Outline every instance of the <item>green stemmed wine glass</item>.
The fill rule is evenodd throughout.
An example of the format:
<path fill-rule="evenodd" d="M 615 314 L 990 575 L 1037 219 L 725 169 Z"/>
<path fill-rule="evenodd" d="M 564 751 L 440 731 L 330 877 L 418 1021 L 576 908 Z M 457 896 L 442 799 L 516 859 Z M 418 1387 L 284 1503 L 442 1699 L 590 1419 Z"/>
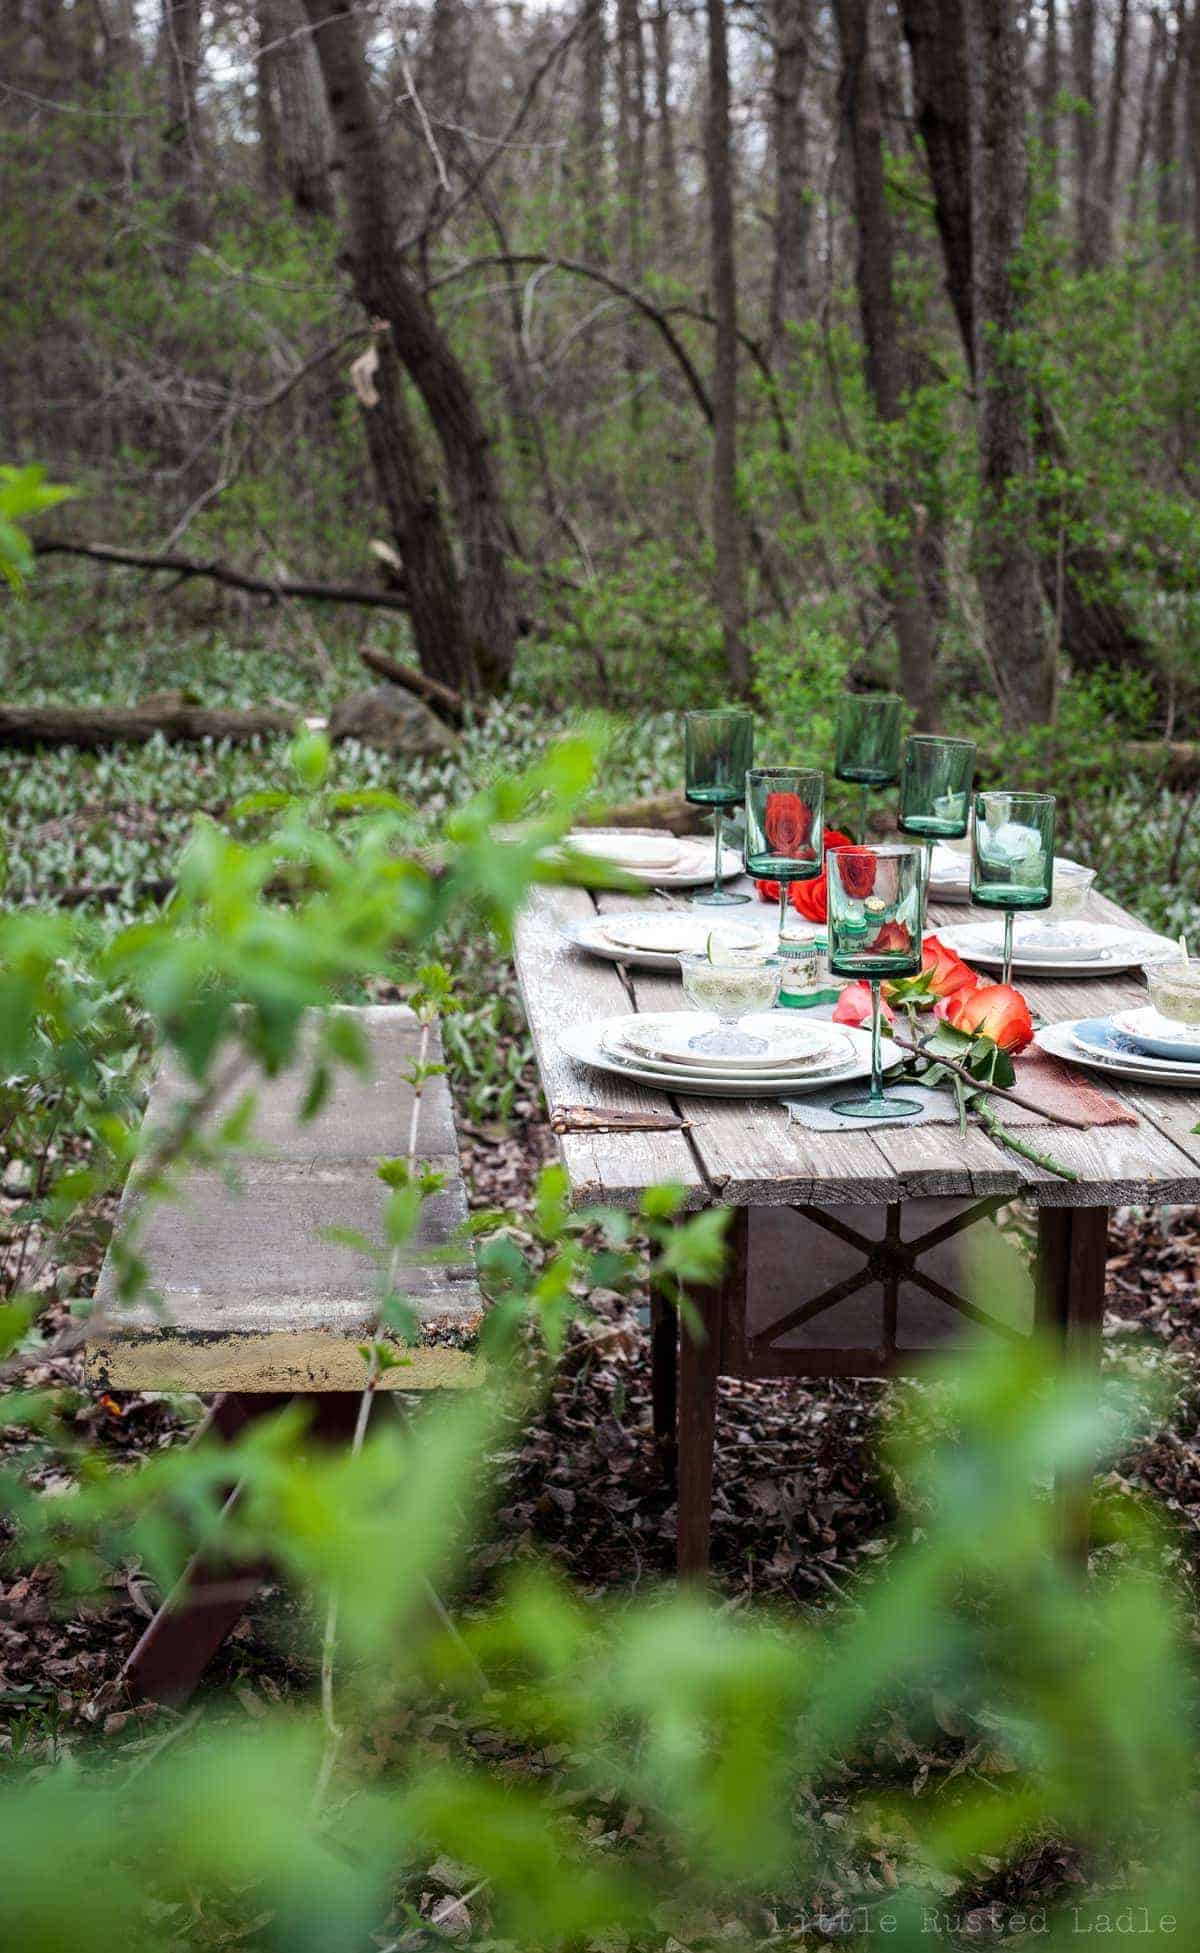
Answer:
<path fill-rule="evenodd" d="M 845 693 L 841 698 L 838 710 L 835 773 L 837 779 L 861 786 L 861 836 L 866 841 L 870 789 L 889 785 L 896 779 L 899 765 L 903 700 L 896 695 Z"/>
<path fill-rule="evenodd" d="M 742 802 L 746 789 L 746 776 L 753 763 L 753 716 L 748 710 L 733 708 L 693 712 L 685 715 L 685 793 L 688 801 L 712 810 L 715 815 L 715 861 L 713 890 L 694 894 L 692 903 L 703 906 L 726 906 L 748 902 L 750 895 L 726 891 L 721 884 L 724 814 Z"/>
<path fill-rule="evenodd" d="M 798 768 L 751 769 L 746 776 L 746 835 L 744 859 L 747 873 L 756 879 L 779 880 L 779 935 L 784 938 L 791 882 L 814 878 L 821 870 L 824 780 L 821 771 Z"/>
<path fill-rule="evenodd" d="M 970 892 L 972 904 L 1004 912 L 1003 984 L 1011 982 L 1014 912 L 1047 909 L 1052 902 L 1055 832 L 1055 798 L 1054 794 L 994 791 L 975 795 Z"/>
<path fill-rule="evenodd" d="M 902 756 L 898 821 L 901 832 L 924 840 L 924 895 L 923 926 L 928 907 L 934 840 L 960 838 L 967 833 L 976 748 L 971 740 L 915 733 L 906 740 Z"/>
<path fill-rule="evenodd" d="M 836 976 L 869 981 L 872 994 L 870 1093 L 832 1102 L 831 1109 L 844 1117 L 891 1118 L 919 1113 L 922 1102 L 883 1091 L 881 1052 L 881 984 L 884 979 L 915 975 L 921 966 L 922 851 L 916 846 L 891 845 L 847 847 L 829 850 L 826 856 L 830 969 Z"/>

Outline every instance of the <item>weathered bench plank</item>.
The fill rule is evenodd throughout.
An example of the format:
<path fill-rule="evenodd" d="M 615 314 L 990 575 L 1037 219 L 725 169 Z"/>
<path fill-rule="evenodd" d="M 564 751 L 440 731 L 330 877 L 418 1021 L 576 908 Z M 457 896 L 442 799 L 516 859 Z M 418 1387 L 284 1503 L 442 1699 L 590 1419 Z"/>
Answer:
<path fill-rule="evenodd" d="M 405 1075 L 418 1052 L 420 1028 L 406 1006 L 375 1006 L 356 1013 L 372 1053 L 370 1076 L 339 1070 L 331 1099 L 314 1121 L 297 1123 L 306 1074 L 304 1066 L 260 1086 L 254 1132 L 263 1152 L 239 1165 L 234 1186 L 211 1168 L 189 1173 L 182 1200 L 156 1204 L 139 1242 L 154 1293 L 131 1310 L 119 1305 L 112 1262 L 106 1262 L 97 1291 L 98 1329 L 89 1349 L 89 1376 L 101 1388 L 260 1392 L 354 1391 L 365 1375 L 359 1347 L 372 1331 L 381 1277 L 373 1260 L 355 1248 L 323 1237 L 323 1229 L 349 1227 L 381 1247 L 385 1188 L 376 1171 L 381 1160 L 407 1151 L 414 1095 Z M 421 1342 L 400 1352 L 409 1359 L 380 1379 L 385 1387 L 411 1390 L 472 1385 L 482 1368 L 471 1347 L 482 1308 L 469 1248 L 447 1246 L 467 1215 L 447 1084 L 441 1076 L 426 1081 L 418 1123 L 416 1156 L 445 1175 L 445 1189 L 426 1203 L 417 1235 L 405 1250 L 397 1284 L 418 1317 Z M 164 1125 L 188 1091 L 176 1069 L 164 1064 L 154 1084 L 146 1117 L 148 1131 Z M 122 1201 L 121 1221 L 133 1219 L 140 1196 L 136 1171 Z M 427 1061 L 441 1061 L 440 1040 L 432 1032 Z"/>

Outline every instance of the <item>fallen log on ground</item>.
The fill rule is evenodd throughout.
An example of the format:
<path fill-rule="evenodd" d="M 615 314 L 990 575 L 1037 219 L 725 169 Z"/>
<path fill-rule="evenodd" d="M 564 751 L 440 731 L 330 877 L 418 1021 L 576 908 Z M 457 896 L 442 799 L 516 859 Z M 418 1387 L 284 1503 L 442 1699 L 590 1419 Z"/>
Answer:
<path fill-rule="evenodd" d="M 187 700 L 182 691 L 153 695 L 130 707 L 19 706 L 0 703 L 0 747 L 32 749 L 42 745 L 60 744 L 93 749 L 120 743 L 144 743 L 159 733 L 168 741 L 194 743 L 207 738 L 244 742 L 257 736 L 271 736 L 293 732 L 301 715 L 296 711 L 267 708 L 244 710 L 201 706 Z"/>
<path fill-rule="evenodd" d="M 704 832 L 711 813 L 686 801 L 677 789 L 645 796 L 612 806 L 600 806 L 578 815 L 578 825 L 622 828 L 665 829 L 676 835 L 698 834 Z"/>
<path fill-rule="evenodd" d="M 359 647 L 358 656 L 367 667 L 391 683 L 418 696 L 443 718 L 457 729 L 462 727 L 465 707 L 462 695 L 413 667 L 404 665 L 371 647 Z"/>
<path fill-rule="evenodd" d="M 217 562 L 176 554 L 142 552 L 101 543 L 86 543 L 62 537 L 40 536 L 32 539 L 35 556 L 65 554 L 78 556 L 104 564 L 174 574 L 178 579 L 205 578 L 241 591 L 278 600 L 284 598 L 382 608 L 407 613 L 407 598 L 397 590 L 258 575 Z"/>

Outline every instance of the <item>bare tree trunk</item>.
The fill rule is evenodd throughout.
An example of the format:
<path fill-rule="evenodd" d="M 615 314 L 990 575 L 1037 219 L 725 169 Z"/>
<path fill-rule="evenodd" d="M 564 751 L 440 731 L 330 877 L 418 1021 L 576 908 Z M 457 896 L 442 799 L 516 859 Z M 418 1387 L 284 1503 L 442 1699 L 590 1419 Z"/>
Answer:
<path fill-rule="evenodd" d="M 1044 0 L 1044 44 L 1039 105 L 1040 136 L 1047 160 L 1047 167 L 1053 186 L 1057 192 L 1059 181 L 1059 138 L 1057 100 L 1061 87 L 1058 18 L 1056 0 Z"/>
<path fill-rule="evenodd" d="M 507 562 L 509 537 L 488 437 L 465 374 L 422 294 L 412 282 L 396 250 L 397 223 L 391 197 L 386 158 L 371 97 L 368 72 L 354 16 L 342 9 L 341 0 L 305 0 L 339 146 L 348 210 L 350 260 L 357 296 L 370 317 L 387 319 L 396 352 L 422 398 L 443 453 L 461 550 L 461 606 L 457 624 L 459 672 L 450 683 L 463 692 L 501 687 L 511 668 L 515 647 L 515 618 Z"/>
<path fill-rule="evenodd" d="M 331 134 L 318 62 L 300 0 L 259 0 L 260 70 L 265 80 L 277 147 L 277 178 L 302 220 L 321 217 L 331 221 L 336 213 L 329 167 Z"/>
<path fill-rule="evenodd" d="M 913 67 L 917 128 L 925 146 L 935 203 L 935 213 L 946 269 L 946 289 L 957 321 L 969 369 L 973 372 L 975 355 L 973 253 L 970 169 L 970 113 L 962 0 L 901 0 L 901 17 Z"/>
<path fill-rule="evenodd" d="M 1075 258 L 1078 270 L 1096 269 L 1102 257 L 1096 194 L 1097 107 L 1096 84 L 1096 0 L 1076 0 L 1072 10 L 1071 50 L 1075 101 L 1073 166 L 1074 172 Z"/>
<path fill-rule="evenodd" d="M 202 234 L 200 137 L 197 104 L 197 83 L 200 60 L 200 0 L 162 0 L 160 47 L 164 86 L 165 121 L 162 151 L 162 176 L 171 201 L 170 238 L 167 250 L 167 265 L 176 276 L 182 275 Z"/>
<path fill-rule="evenodd" d="M 1193 2 L 1187 55 L 1185 121 L 1187 155 L 1189 160 L 1189 185 L 1192 229 L 1197 260 L 1200 263 L 1200 5 Z"/>
<path fill-rule="evenodd" d="M 678 229 L 680 206 L 680 191 L 674 129 L 674 112 L 671 100 L 672 65 L 670 0 L 656 0 L 653 28 L 657 138 L 657 186 L 661 244 L 668 256 L 679 247 Z"/>
<path fill-rule="evenodd" d="M 866 372 L 876 412 L 886 427 L 903 416 L 903 353 L 893 287 L 893 239 L 884 172 L 883 117 L 878 81 L 871 59 L 870 0 L 835 0 L 834 10 L 843 59 L 842 97 L 851 150 L 858 243 L 856 278 L 866 355 Z M 919 565 L 911 504 L 888 461 L 882 492 L 887 531 L 881 549 L 884 588 L 899 648 L 902 688 L 921 728 L 931 724 L 934 632 Z"/>
<path fill-rule="evenodd" d="M 1034 505 L 1033 394 L 1021 344 L 1028 325 L 1015 263 L 1023 240 L 1027 199 L 1023 54 L 1013 0 L 965 0 L 965 23 L 971 111 L 971 160 L 976 384 L 980 471 L 980 499 L 974 546 L 988 656 L 1005 723 L 1015 729 L 1047 723 L 1054 717 L 1055 669 L 1042 618 Z"/>
<path fill-rule="evenodd" d="M 773 130 L 775 161 L 775 219 L 770 314 L 771 357 L 777 361 L 786 353 L 789 327 L 801 322 L 809 312 L 808 254 L 810 219 L 808 172 L 808 126 L 805 99 L 811 28 L 811 0 L 773 0 L 772 18 L 773 54 Z"/>
<path fill-rule="evenodd" d="M 617 0 L 617 161 L 621 231 L 621 270 L 628 283 L 639 289 L 643 281 L 646 149 L 645 65 L 638 0 Z M 630 395 L 631 422 L 635 432 L 640 430 L 642 418 L 641 379 L 642 363 L 637 323 L 627 314 L 624 329 L 624 364 Z"/>
<path fill-rule="evenodd" d="M 1173 32 L 1167 27 L 1158 103 L 1155 136 L 1155 162 L 1157 174 L 1157 204 L 1159 224 L 1170 225 L 1177 221 L 1179 212 L 1178 157 L 1178 103 L 1183 40 L 1185 29 L 1185 9 L 1183 0 L 1178 0 L 1174 10 L 1175 22 Z"/>
<path fill-rule="evenodd" d="M 604 0 L 581 0 L 581 54 L 582 60 L 580 130 L 581 201 L 582 215 L 581 243 L 584 260 L 597 266 L 607 262 L 607 245 L 603 212 L 607 193 L 607 162 L 604 139 L 604 99 L 605 61 Z"/>
<path fill-rule="evenodd" d="M 1099 220 L 1103 254 L 1107 257 L 1111 251 L 1116 218 L 1116 189 L 1126 88 L 1130 18 L 1130 0 L 1119 0 L 1105 136 L 1105 148 L 1099 200 Z"/>
<path fill-rule="evenodd" d="M 421 671 L 454 690 L 463 689 L 463 610 L 461 589 L 435 485 L 427 479 L 421 462 L 419 437 L 405 399 L 402 369 L 388 335 L 382 335 L 375 349 L 377 358 L 357 387 L 360 408 L 375 477 L 403 565 L 405 590 Z"/>
<path fill-rule="evenodd" d="M 712 492 L 716 585 L 730 685 L 736 693 L 746 694 L 750 686 L 749 658 L 744 634 L 745 616 L 737 494 L 737 318 L 728 54 L 724 0 L 706 0 L 708 59 L 708 92 L 705 151 L 710 218 L 710 280 L 716 321 L 713 399 L 714 417 Z"/>
<path fill-rule="evenodd" d="M 1152 11 L 1151 35 L 1143 84 L 1130 191 L 1130 224 L 1135 227 L 1139 218 L 1144 175 L 1150 151 L 1150 142 L 1158 74 L 1165 50 L 1166 29 L 1164 16 L 1160 6 Z"/>
<path fill-rule="evenodd" d="M 925 141 L 947 273 L 947 288 L 962 335 L 967 365 L 974 374 L 977 354 L 975 252 L 977 247 L 971 203 L 972 160 L 967 48 L 961 0 L 903 0 L 903 19 L 912 57 L 918 125 Z M 1041 575 L 1047 600 L 1060 619 L 1061 643 L 1072 665 L 1084 671 L 1103 663 L 1148 664 L 1146 644 L 1117 601 L 1101 594 L 1107 577 L 1100 551 L 1071 533 L 1086 513 L 1072 503 L 1052 511 L 1053 521 L 1039 540 Z M 1035 401 L 1033 435 L 1039 459 L 1058 476 L 1069 462 L 1043 402 Z"/>

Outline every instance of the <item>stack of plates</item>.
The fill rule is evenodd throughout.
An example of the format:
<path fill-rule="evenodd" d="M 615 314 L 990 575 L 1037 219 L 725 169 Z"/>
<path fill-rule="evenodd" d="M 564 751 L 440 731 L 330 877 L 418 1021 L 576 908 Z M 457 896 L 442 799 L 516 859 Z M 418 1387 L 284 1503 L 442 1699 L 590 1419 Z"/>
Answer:
<path fill-rule="evenodd" d="M 1200 1035 L 1162 1016 L 1151 1006 L 1120 1011 L 1108 1017 L 1086 1018 L 1044 1027 L 1036 1033 L 1036 1043 L 1052 1055 L 1135 1082 L 1200 1090 Z"/>
<path fill-rule="evenodd" d="M 695 1051 L 692 1041 L 718 1028 L 717 1018 L 698 1012 L 682 1011 L 652 1015 L 632 1014 L 611 1019 L 595 1026 L 577 1026 L 561 1034 L 562 1048 L 580 1064 L 664 1091 L 714 1097 L 790 1097 L 870 1074 L 870 1040 L 867 1032 L 827 1024 L 801 1026 L 788 1011 L 768 1012 L 743 1018 L 738 1030 L 767 1041 L 767 1051 L 747 1057 L 719 1057 Z M 883 1040 L 883 1061 L 886 1068 L 902 1061 L 903 1053 L 888 1039 Z"/>
<path fill-rule="evenodd" d="M 1108 923 L 1081 921 L 1053 925 L 1037 914 L 1015 919 L 1013 970 L 1028 975 L 1101 975 L 1136 969 L 1167 955 L 1170 946 L 1152 933 Z M 971 965 L 999 969 L 1003 962 L 1003 919 L 994 917 L 985 922 L 942 929 L 940 938 Z"/>
<path fill-rule="evenodd" d="M 566 845 L 575 855 L 586 855 L 651 886 L 674 887 L 696 887 L 713 880 L 714 842 L 703 837 L 677 837 L 669 833 L 639 833 L 620 830 L 576 829 L 567 836 Z M 721 875 L 724 880 L 742 873 L 741 858 L 731 849 L 723 849 Z"/>
<path fill-rule="evenodd" d="M 931 866 L 930 899 L 947 903 L 967 903 L 970 899 L 970 873 L 971 861 L 970 842 L 965 840 L 957 846 L 935 841 L 932 853 Z M 1064 858 L 1056 857 L 1056 867 L 1068 868 L 1077 865 Z"/>
<path fill-rule="evenodd" d="M 680 909 L 636 911 L 565 922 L 561 930 L 567 940 L 599 957 L 634 966 L 671 971 L 678 976 L 678 955 L 688 951 L 703 952 L 714 930 L 731 950 L 775 943 L 776 935 L 774 911 L 763 911 L 757 924 L 727 921 L 728 912 Z"/>

